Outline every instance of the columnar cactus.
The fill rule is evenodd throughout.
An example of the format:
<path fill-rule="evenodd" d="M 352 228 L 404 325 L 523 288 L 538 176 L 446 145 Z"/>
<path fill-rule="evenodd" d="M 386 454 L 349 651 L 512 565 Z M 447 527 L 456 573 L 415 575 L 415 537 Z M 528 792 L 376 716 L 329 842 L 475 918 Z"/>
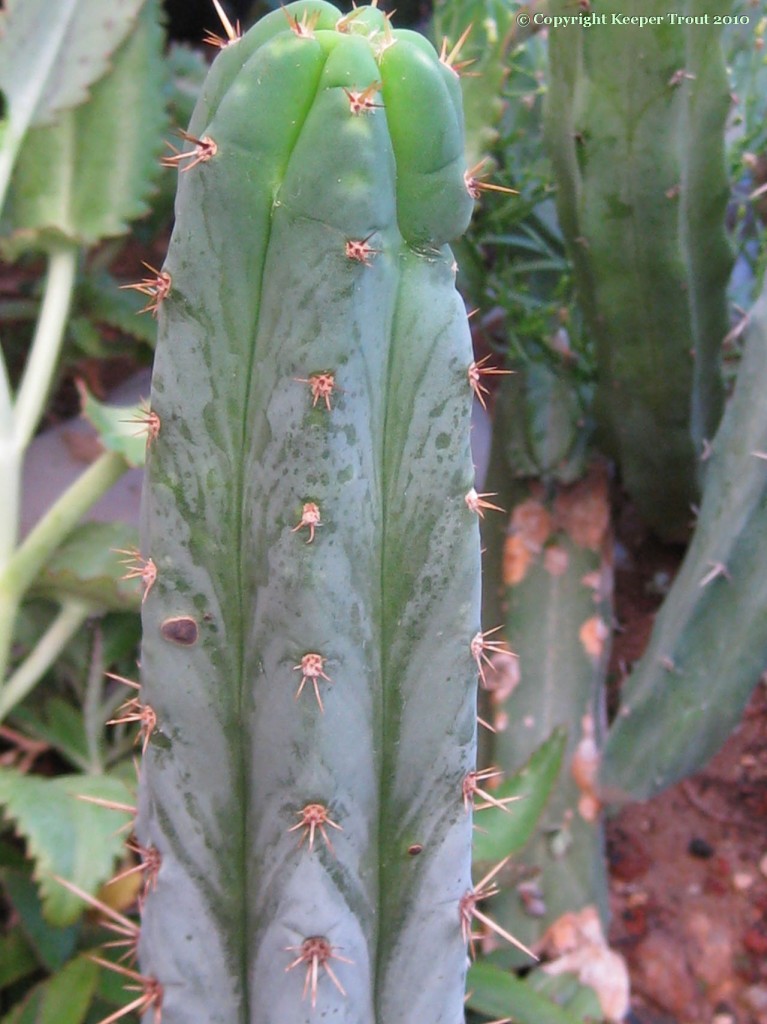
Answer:
<path fill-rule="evenodd" d="M 612 618 L 612 550 L 606 473 L 600 461 L 586 468 L 586 432 L 574 391 L 565 387 L 565 379 L 543 365 L 531 365 L 504 381 L 497 400 L 492 452 L 487 484 L 509 511 L 507 523 L 488 518 L 482 532 L 485 545 L 483 620 L 487 626 L 503 622 L 503 634 L 516 658 L 499 653 L 484 673 L 488 691 L 481 715 L 495 731 L 483 736 L 483 762 L 508 775 L 517 772 L 556 728 L 567 732 L 565 762 L 533 840 L 515 860 L 524 877 L 517 891 L 504 890 L 492 902 L 492 912 L 499 923 L 528 945 L 535 944 L 547 927 L 564 912 L 596 904 L 603 917 L 607 915 L 607 880 L 602 854 L 602 829 L 595 783 L 604 724 L 604 686 L 609 655 Z"/>
<path fill-rule="evenodd" d="M 727 329 L 726 287 L 732 262 L 723 219 L 729 194 L 724 153 L 724 128 L 730 101 L 718 26 L 671 24 L 662 0 L 631 0 L 621 7 L 621 15 L 661 16 L 659 22 L 599 28 L 557 27 L 550 34 L 550 86 L 547 99 L 547 137 L 557 179 L 560 222 L 571 252 L 582 308 L 596 344 L 598 379 L 595 410 L 604 443 L 619 464 L 625 487 L 648 523 L 666 540 L 683 540 L 689 535 L 690 505 L 698 501 L 704 468 L 701 457 L 716 428 L 723 404 L 718 351 Z M 685 0 L 679 14 L 701 15 L 719 12 L 714 0 Z M 555 0 L 551 14 L 572 14 L 570 0 Z"/>
<path fill-rule="evenodd" d="M 328 1018 L 349 1024 L 463 1021 L 466 944 L 474 901 L 470 875 L 471 815 L 463 805 L 463 779 L 475 766 L 477 633 L 479 628 L 479 518 L 485 498 L 475 493 L 468 437 L 472 391 L 470 336 L 447 242 L 466 229 L 478 184 L 465 173 L 460 92 L 456 71 L 418 34 L 394 30 L 374 6 L 343 16 L 328 3 L 306 0 L 265 17 L 246 36 L 223 43 L 179 152 L 167 159 L 180 168 L 176 224 L 164 268 L 146 287 L 159 318 L 140 565 L 144 580 L 141 704 L 149 737 L 142 771 L 137 837 L 156 871 L 147 887 L 139 949 L 146 1011 L 162 1004 L 162 1024 L 282 1024 Z"/>
<path fill-rule="evenodd" d="M 602 771 L 604 785 L 643 800 L 702 766 L 715 753 L 737 723 L 767 661 L 767 423 L 764 413 L 764 397 L 767 384 L 767 282 L 758 301 L 750 313 L 745 348 L 736 387 L 708 456 L 709 468 L 695 534 L 674 583 L 656 618 L 648 648 L 623 686 L 621 710 L 608 734 Z"/>

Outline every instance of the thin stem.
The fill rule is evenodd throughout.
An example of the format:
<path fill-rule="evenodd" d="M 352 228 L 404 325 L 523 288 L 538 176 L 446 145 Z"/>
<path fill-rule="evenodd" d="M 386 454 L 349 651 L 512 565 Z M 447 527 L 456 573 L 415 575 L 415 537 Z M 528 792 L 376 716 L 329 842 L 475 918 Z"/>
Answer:
<path fill-rule="evenodd" d="M 49 558 L 86 513 L 113 485 L 129 467 L 123 456 L 113 452 L 105 452 L 65 491 L 37 524 L 9 560 L 0 575 L 0 680 L 4 678 L 11 645 L 16 614 L 21 599 Z"/>
<path fill-rule="evenodd" d="M 19 519 L 22 461 L 22 456 L 17 449 L 11 432 L 0 432 L 0 480 L 2 480 L 2 493 L 0 497 L 0 578 L 15 550 Z"/>
<path fill-rule="evenodd" d="M 93 634 L 93 641 L 83 704 L 83 720 L 88 752 L 88 762 L 87 770 L 89 774 L 98 775 L 103 773 L 104 767 L 102 753 L 102 742 L 105 719 L 100 716 L 104 685 L 103 640 L 101 624 L 96 622 Z"/>
<path fill-rule="evenodd" d="M 64 601 L 58 614 L 27 657 L 10 677 L 0 692 L 0 721 L 27 696 L 58 657 L 63 649 L 82 626 L 93 610 L 90 605 L 78 599 Z"/>
<path fill-rule="evenodd" d="M 16 401 L 14 413 L 14 437 L 20 451 L 26 448 L 33 436 L 43 411 L 57 364 L 75 281 L 79 249 L 73 245 L 51 252 L 48 261 L 48 270 L 38 322 Z"/>

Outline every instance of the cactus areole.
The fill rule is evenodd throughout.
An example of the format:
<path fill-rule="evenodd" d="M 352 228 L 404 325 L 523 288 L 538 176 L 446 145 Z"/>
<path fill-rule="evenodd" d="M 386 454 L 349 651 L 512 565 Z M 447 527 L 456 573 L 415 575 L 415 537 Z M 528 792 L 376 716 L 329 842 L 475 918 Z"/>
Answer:
<path fill-rule="evenodd" d="M 462 1020 L 467 941 L 460 907 L 470 889 L 471 812 L 463 806 L 462 779 L 475 767 L 476 668 L 469 645 L 479 628 L 479 541 L 477 515 L 465 501 L 474 480 L 469 448 L 471 341 L 447 243 L 467 227 L 473 204 L 466 181 L 459 81 L 454 69 L 418 34 L 395 30 L 374 6 L 342 15 L 328 3 L 307 1 L 270 14 L 244 36 L 222 43 L 190 125 L 168 162 L 179 167 L 176 223 L 156 300 L 160 334 L 150 401 L 158 429 L 152 433 L 143 503 L 142 554 L 157 570 L 143 606 L 142 701 L 156 716 L 141 773 L 137 841 L 161 863 L 146 894 L 139 947 L 145 1020 L 167 1024 L 300 1024 L 322 1019 L 347 1024 L 459 1024 Z"/>

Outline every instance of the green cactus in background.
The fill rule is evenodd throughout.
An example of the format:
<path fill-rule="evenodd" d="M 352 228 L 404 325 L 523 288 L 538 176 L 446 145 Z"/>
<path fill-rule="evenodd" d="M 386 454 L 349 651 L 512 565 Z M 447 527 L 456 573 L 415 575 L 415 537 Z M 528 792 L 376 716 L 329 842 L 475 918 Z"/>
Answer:
<path fill-rule="evenodd" d="M 744 356 L 739 369 L 736 388 L 711 449 L 705 489 L 694 536 L 677 577 L 656 618 L 649 646 L 622 688 L 622 708 L 608 735 L 602 767 L 603 784 L 643 800 L 700 767 L 714 755 L 737 723 L 767 661 L 767 427 L 764 414 L 764 397 L 767 386 L 767 284 L 749 317 Z"/>
<path fill-rule="evenodd" d="M 595 904 L 601 916 L 607 918 L 607 878 L 602 852 L 602 828 L 595 776 L 604 729 L 604 691 L 612 622 L 612 565 L 610 515 L 605 467 L 597 462 L 587 465 L 588 430 L 569 373 L 531 363 L 503 382 L 496 403 L 492 451 L 486 487 L 509 512 L 507 523 L 496 517 L 484 523 L 483 622 L 486 628 L 502 623 L 504 637 L 517 659 L 495 654 L 484 675 L 487 690 L 481 715 L 496 732 L 483 735 L 482 762 L 505 774 L 515 772 L 554 729 L 564 729 L 567 735 L 564 763 L 532 842 L 515 858 L 521 885 L 503 890 L 492 902 L 493 917 L 527 945 L 537 942 L 549 924 L 565 912 Z M 494 954 L 494 959 L 512 963 L 518 958 L 512 951 Z"/>
<path fill-rule="evenodd" d="M 223 41 L 180 150 L 166 161 L 181 167 L 174 231 L 166 263 L 156 280 L 144 282 L 159 315 L 140 559 L 132 570 L 144 580 L 141 694 L 134 706 L 146 738 L 136 835 L 150 870 L 140 940 L 140 1008 L 168 1024 L 281 1024 L 328 1017 L 353 1024 L 462 1021 L 467 939 L 476 900 L 470 877 L 471 814 L 464 805 L 463 782 L 475 765 L 476 659 L 479 651 L 479 538 L 469 438 L 471 341 L 447 243 L 466 229 L 478 184 L 465 173 L 460 88 L 456 72 L 420 35 L 393 29 L 375 7 L 343 15 L 322 0 L 307 0 L 265 17 L 246 36 Z"/>
<path fill-rule="evenodd" d="M 625 487 L 645 520 L 666 540 L 684 540 L 689 532 L 690 506 L 700 499 L 704 444 L 713 437 L 723 404 L 718 351 L 727 329 L 726 287 L 732 260 L 723 222 L 729 192 L 724 151 L 724 126 L 730 102 L 719 29 L 715 25 L 683 27 L 664 17 L 660 23 L 589 29 L 569 25 L 551 30 L 547 138 L 555 169 L 560 220 L 572 257 L 583 310 L 597 349 L 598 377 L 595 411 L 604 445 L 619 465 Z M 625 15 L 666 15 L 662 0 L 631 0 L 620 9 Z M 679 14 L 698 15 L 720 10 L 712 0 L 685 0 Z M 552 15 L 572 14 L 570 0 L 555 0 Z"/>

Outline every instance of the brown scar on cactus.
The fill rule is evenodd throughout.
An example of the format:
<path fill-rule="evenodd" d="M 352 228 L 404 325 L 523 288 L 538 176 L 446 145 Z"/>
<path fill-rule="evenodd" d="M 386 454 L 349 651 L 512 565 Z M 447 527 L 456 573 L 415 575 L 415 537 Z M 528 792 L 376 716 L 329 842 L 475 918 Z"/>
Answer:
<path fill-rule="evenodd" d="M 302 996 L 303 1000 L 310 992 L 312 1009 L 316 1009 L 320 969 L 324 970 L 340 994 L 346 998 L 347 994 L 340 981 L 330 965 L 330 960 L 334 960 L 353 965 L 353 961 L 340 955 L 335 947 L 324 936 L 310 936 L 303 940 L 300 946 L 291 946 L 285 947 L 287 952 L 299 952 L 297 958 L 284 969 L 286 973 L 302 964 L 306 964 L 306 974 Z"/>
<path fill-rule="evenodd" d="M 162 1018 L 163 986 L 153 977 L 143 975 L 136 971 L 119 964 L 94 956 L 89 956 L 90 960 L 102 967 L 124 977 L 133 983 L 124 985 L 125 990 L 129 992 L 141 992 L 140 996 L 119 1010 L 98 1022 L 98 1024 L 113 1024 L 135 1011 L 140 1017 L 153 1010 L 153 1024 L 161 1024 Z"/>
<path fill-rule="evenodd" d="M 581 719 L 581 736 L 572 757 L 570 773 L 579 791 L 578 810 L 583 820 L 593 823 L 597 820 L 601 807 L 601 802 L 598 792 L 598 776 L 600 761 L 600 755 L 595 736 L 595 723 L 592 714 L 585 714 Z"/>
<path fill-rule="evenodd" d="M 507 856 L 485 875 L 475 887 L 467 891 L 459 902 L 459 915 L 464 942 L 468 943 L 472 959 L 475 955 L 475 949 L 474 945 L 476 937 L 473 933 L 473 921 L 475 918 L 492 931 L 524 952 L 535 960 L 539 959 L 533 952 L 494 921 L 477 908 L 477 904 L 497 894 L 500 890 L 499 886 L 491 880 L 504 868 L 511 858 Z"/>
<path fill-rule="evenodd" d="M 470 388 L 481 405 L 483 409 L 487 409 L 485 398 L 490 393 L 488 388 L 482 384 L 482 377 L 498 375 L 511 375 L 515 371 L 485 365 L 492 357 L 492 353 L 477 361 L 472 361 L 468 368 L 467 375 Z"/>
<path fill-rule="evenodd" d="M 295 697 L 296 701 L 300 696 L 307 682 L 311 681 L 320 710 L 324 714 L 324 708 L 319 689 L 319 683 L 320 677 L 331 684 L 333 681 L 324 673 L 324 664 L 327 659 L 316 653 L 308 653 L 302 657 L 301 662 L 293 667 L 293 671 L 301 671 L 302 677 Z"/>
<path fill-rule="evenodd" d="M 194 619 L 188 616 L 175 616 L 162 621 L 160 628 L 161 635 L 168 641 L 186 647 L 193 646 L 197 641 L 199 634 L 198 624 Z"/>
<path fill-rule="evenodd" d="M 316 503 L 312 502 L 307 502 L 303 505 L 301 518 L 298 524 L 292 528 L 291 532 L 297 532 L 303 528 L 307 528 L 309 532 L 309 536 L 306 542 L 308 544 L 314 540 L 315 535 L 315 531 L 318 527 L 322 526 L 320 509 Z"/>
<path fill-rule="evenodd" d="M 233 25 L 227 16 L 219 0 L 212 0 L 214 6 L 224 29 L 226 36 L 222 37 L 209 30 L 205 30 L 203 42 L 209 45 L 222 49 L 238 41 L 242 36 L 240 22 L 238 21 Z"/>
<path fill-rule="evenodd" d="M 132 549 L 113 549 L 116 554 L 122 554 L 127 557 L 120 560 L 120 564 L 125 565 L 128 571 L 120 578 L 123 580 L 140 579 L 143 586 L 142 604 L 144 603 L 157 578 L 157 567 L 151 558 L 144 559 L 136 548 Z"/>
<path fill-rule="evenodd" d="M 486 181 L 479 175 L 490 172 L 482 172 L 488 162 L 488 158 L 484 158 L 464 173 L 464 181 L 467 191 L 471 198 L 476 200 L 480 199 L 483 192 L 491 191 L 509 194 L 519 194 L 518 190 L 513 189 L 509 187 L 499 185 Z"/>
<path fill-rule="evenodd" d="M 296 382 L 309 384 L 312 397 L 312 408 L 315 408 L 320 400 L 323 401 L 328 411 L 331 411 L 331 397 L 336 387 L 334 374 L 328 370 L 310 375 L 308 378 L 294 378 Z"/>
<path fill-rule="evenodd" d="M 325 827 L 326 825 L 339 831 L 343 831 L 342 827 L 330 818 L 328 809 L 325 805 L 318 803 L 310 803 L 296 813 L 301 819 L 297 824 L 289 828 L 287 832 L 293 832 L 302 829 L 303 831 L 298 844 L 300 848 L 308 837 L 308 850 L 313 852 L 316 831 L 320 834 L 330 852 L 335 856 L 335 851 Z"/>
<path fill-rule="evenodd" d="M 156 319 L 160 306 L 169 294 L 172 286 L 172 277 L 166 270 L 159 270 L 142 260 L 142 265 L 149 271 L 152 276 L 144 278 L 137 282 L 120 286 L 120 290 L 133 290 L 150 297 L 150 302 L 137 311 L 137 315 L 150 311 Z"/>
<path fill-rule="evenodd" d="M 373 231 L 363 239 L 359 240 L 348 240 L 345 245 L 345 254 L 348 259 L 359 262 L 366 266 L 372 266 L 371 256 L 380 254 L 382 250 L 376 249 L 368 244 L 375 231 Z"/>
<path fill-rule="evenodd" d="M 506 510 L 484 499 L 497 496 L 495 492 L 490 492 L 478 493 L 473 486 L 465 496 L 465 504 L 470 511 L 478 514 L 480 518 L 484 519 L 484 510 L 493 510 L 501 512 Z"/>
<path fill-rule="evenodd" d="M 354 115 L 358 115 L 371 112 L 377 108 L 383 108 L 383 104 L 374 102 L 373 97 L 381 88 L 381 82 L 373 82 L 361 91 L 355 91 L 343 87 L 344 92 L 348 98 L 350 111 Z"/>
<path fill-rule="evenodd" d="M 165 167 L 178 167 L 182 173 L 190 170 L 197 165 L 208 161 L 214 157 L 218 150 L 217 144 L 210 136 L 204 136 L 200 139 L 180 129 L 177 134 L 183 140 L 192 144 L 194 148 L 185 152 L 178 150 L 172 143 L 168 142 L 169 148 L 173 150 L 173 155 L 162 157 L 161 165 Z M 192 161 L 183 166 L 184 161 Z"/>
<path fill-rule="evenodd" d="M 578 636 L 585 653 L 590 660 L 596 664 L 601 660 L 605 643 L 610 634 L 610 630 L 608 626 L 600 616 L 595 615 L 583 622 L 579 630 Z"/>

